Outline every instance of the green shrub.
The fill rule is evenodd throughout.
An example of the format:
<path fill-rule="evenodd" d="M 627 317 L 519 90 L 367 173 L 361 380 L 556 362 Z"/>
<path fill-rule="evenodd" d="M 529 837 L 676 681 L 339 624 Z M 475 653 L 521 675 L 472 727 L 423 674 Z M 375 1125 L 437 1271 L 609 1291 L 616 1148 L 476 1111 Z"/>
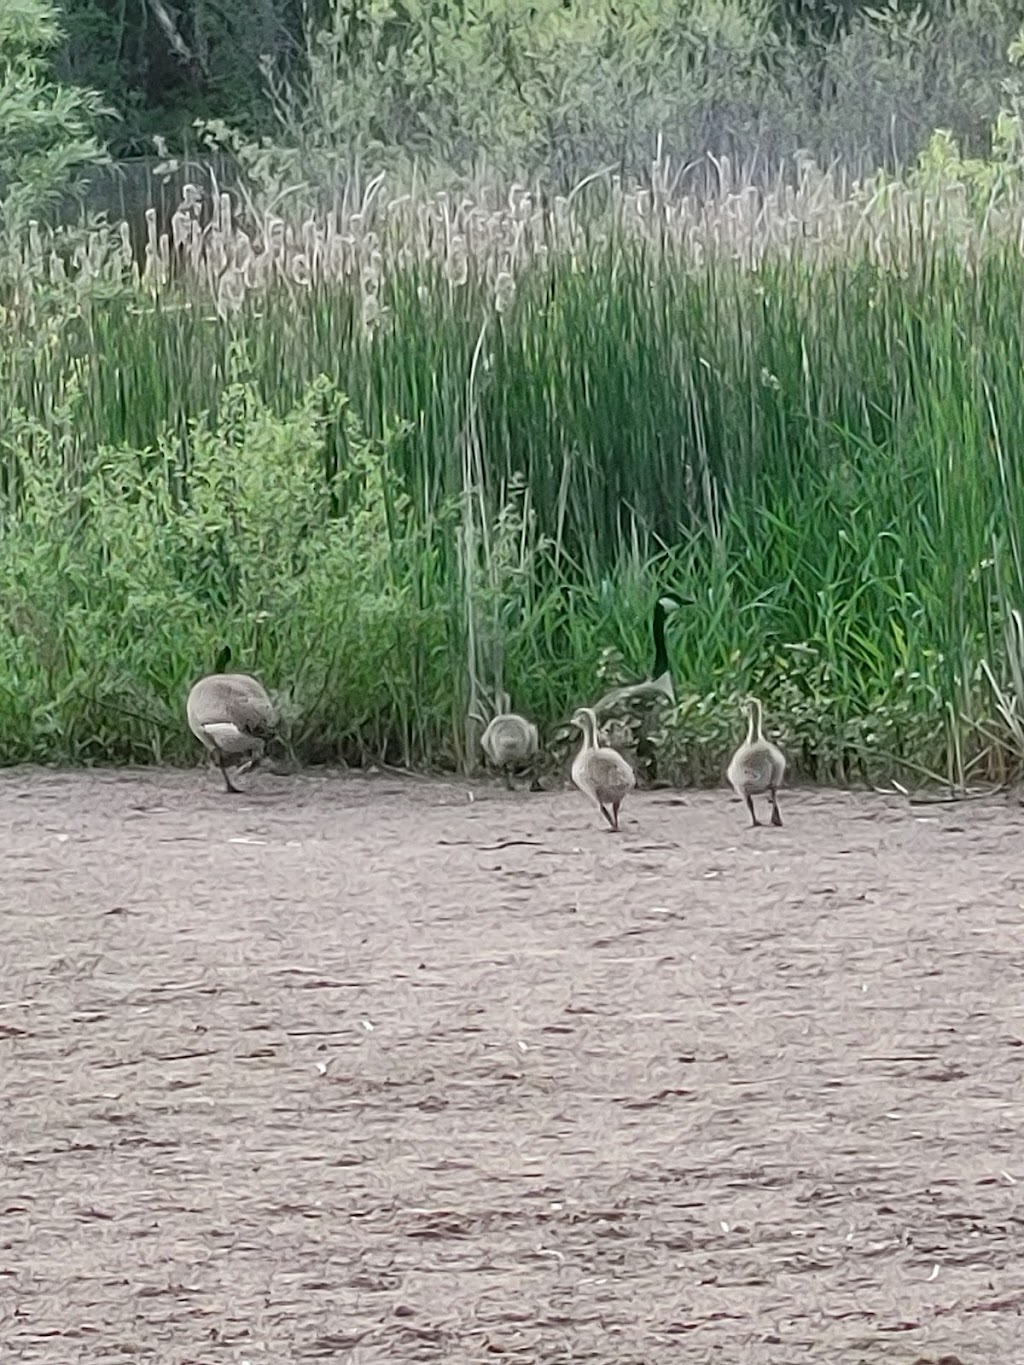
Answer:
<path fill-rule="evenodd" d="M 48 211 L 83 169 L 105 159 L 95 136 L 95 126 L 105 110 L 96 94 L 54 82 L 49 61 L 61 38 L 57 7 L 48 0 L 5 0 L 0 9 L 0 241 L 24 230 L 32 219 Z"/>

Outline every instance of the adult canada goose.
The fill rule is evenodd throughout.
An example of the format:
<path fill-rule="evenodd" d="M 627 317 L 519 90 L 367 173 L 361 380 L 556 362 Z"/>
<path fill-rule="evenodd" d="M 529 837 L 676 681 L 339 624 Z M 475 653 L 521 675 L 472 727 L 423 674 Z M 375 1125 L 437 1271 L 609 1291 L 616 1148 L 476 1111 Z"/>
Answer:
<path fill-rule="evenodd" d="M 228 766 L 239 764 L 239 773 L 251 771 L 262 760 L 266 740 L 272 737 L 277 723 L 276 711 L 264 687 L 250 675 L 218 671 L 199 680 L 189 691 L 186 708 L 189 727 L 212 755 L 224 778 L 227 792 L 237 794 L 241 791 L 232 782 L 228 772 Z M 230 661 L 230 648 L 224 647 L 217 661 L 218 670 L 223 670 Z"/>
<path fill-rule="evenodd" d="M 777 799 L 777 789 L 781 785 L 786 765 L 785 757 L 779 748 L 764 737 L 762 703 L 756 698 L 750 698 L 746 704 L 748 715 L 748 729 L 745 741 L 735 752 L 727 770 L 727 778 L 738 796 L 745 800 L 754 827 L 759 825 L 753 803 L 753 796 L 767 793 L 771 804 L 771 823 L 775 826 L 783 825 Z"/>
<path fill-rule="evenodd" d="M 481 747 L 492 765 L 502 770 L 506 787 L 510 790 L 514 790 L 511 776 L 512 769 L 525 767 L 533 763 L 539 751 L 539 735 L 536 725 L 517 713 L 511 711 L 511 701 L 507 693 L 499 692 L 496 699 L 498 711 L 486 727 L 480 739 Z"/>
<path fill-rule="evenodd" d="M 571 777 L 576 786 L 596 804 L 613 832 L 619 832 L 618 815 L 620 806 L 627 793 L 635 787 L 636 779 L 632 768 L 616 750 L 597 745 L 597 719 L 593 708 L 579 708 L 572 717 L 572 723 L 580 729 L 583 735 L 582 745 L 572 764 Z"/>
<path fill-rule="evenodd" d="M 674 682 L 668 655 L 666 636 L 666 625 L 667 615 L 693 599 L 680 599 L 668 594 L 663 594 L 656 600 L 652 617 L 652 633 L 654 644 L 654 660 L 651 674 L 640 682 L 614 688 L 604 695 L 592 708 L 598 717 L 633 698 L 662 697 L 671 703 L 675 702 Z"/>

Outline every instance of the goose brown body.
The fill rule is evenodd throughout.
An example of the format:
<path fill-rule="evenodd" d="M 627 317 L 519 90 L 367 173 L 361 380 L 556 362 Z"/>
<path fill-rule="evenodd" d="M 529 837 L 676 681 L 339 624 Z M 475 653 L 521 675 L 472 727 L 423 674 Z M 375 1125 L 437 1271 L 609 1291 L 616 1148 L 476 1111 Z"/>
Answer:
<path fill-rule="evenodd" d="M 618 815 L 621 804 L 625 797 L 636 785 L 636 778 L 631 767 L 616 750 L 597 745 L 597 718 L 592 708 L 580 708 L 571 720 L 583 733 L 583 743 L 572 764 L 571 777 L 576 786 L 596 804 L 613 832 L 619 831 Z"/>
<path fill-rule="evenodd" d="M 760 825 L 753 806 L 753 796 L 767 794 L 771 804 L 771 823 L 776 826 L 782 825 L 776 792 L 782 782 L 786 765 L 785 756 L 775 744 L 765 738 L 763 731 L 763 711 L 761 702 L 754 697 L 747 702 L 748 718 L 748 729 L 745 741 L 735 752 L 727 770 L 727 778 L 737 795 L 746 802 L 753 826 Z"/>
<path fill-rule="evenodd" d="M 480 741 L 482 749 L 492 765 L 502 770 L 506 786 L 512 790 L 511 771 L 529 765 L 536 759 L 539 749 L 539 735 L 536 725 L 521 715 L 510 710 L 510 699 L 507 694 L 501 693 L 498 699 L 500 710 L 491 720 L 484 731 Z"/>
<path fill-rule="evenodd" d="M 249 771 L 261 761 L 267 740 L 272 737 L 277 723 L 276 711 L 264 687 L 251 675 L 236 673 L 216 673 L 202 678 L 190 690 L 186 705 L 187 720 L 191 730 L 213 756 L 224 777 L 226 789 L 233 793 L 239 791 L 232 783 L 227 770 L 234 763 L 240 764 L 240 771 Z"/>

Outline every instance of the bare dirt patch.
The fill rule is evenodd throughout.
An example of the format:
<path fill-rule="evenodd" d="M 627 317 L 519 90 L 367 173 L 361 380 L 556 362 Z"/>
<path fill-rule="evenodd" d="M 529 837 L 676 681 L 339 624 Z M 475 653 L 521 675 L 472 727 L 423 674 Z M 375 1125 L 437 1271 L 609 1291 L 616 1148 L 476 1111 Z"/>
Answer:
<path fill-rule="evenodd" d="M 508 795 L 497 787 L 329 774 L 258 778 L 254 796 L 224 797 L 210 773 L 0 774 L 0 1075 L 0 1360 L 161 1365 L 527 1361 L 870 1365 L 954 1356 L 966 1365 L 1006 1365 L 1024 1358 L 1024 972 L 1021 813 L 998 802 L 920 809 L 847 793 L 784 793 L 785 829 L 748 830 L 744 810 L 723 793 L 635 795 L 621 837 L 608 835 L 578 793 Z"/>

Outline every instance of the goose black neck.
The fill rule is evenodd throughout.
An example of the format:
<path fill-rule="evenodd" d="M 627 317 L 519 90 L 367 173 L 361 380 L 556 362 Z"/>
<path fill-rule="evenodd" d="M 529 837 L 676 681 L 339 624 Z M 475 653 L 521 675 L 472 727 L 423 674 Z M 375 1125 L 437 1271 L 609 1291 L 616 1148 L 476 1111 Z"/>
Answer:
<path fill-rule="evenodd" d="M 652 678 L 659 678 L 669 671 L 669 662 L 666 641 L 666 611 L 660 599 L 655 602 L 652 627 L 655 649 L 655 653 Z"/>

